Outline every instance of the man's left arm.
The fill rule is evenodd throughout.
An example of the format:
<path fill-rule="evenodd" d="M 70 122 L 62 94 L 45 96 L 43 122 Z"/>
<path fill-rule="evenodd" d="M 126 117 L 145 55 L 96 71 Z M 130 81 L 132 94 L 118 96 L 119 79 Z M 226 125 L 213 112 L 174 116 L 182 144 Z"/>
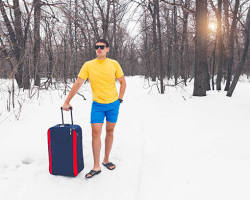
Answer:
<path fill-rule="evenodd" d="M 118 98 L 122 100 L 126 89 L 126 81 L 124 75 L 121 77 L 116 79 L 119 81 L 120 85 L 120 89 Z"/>

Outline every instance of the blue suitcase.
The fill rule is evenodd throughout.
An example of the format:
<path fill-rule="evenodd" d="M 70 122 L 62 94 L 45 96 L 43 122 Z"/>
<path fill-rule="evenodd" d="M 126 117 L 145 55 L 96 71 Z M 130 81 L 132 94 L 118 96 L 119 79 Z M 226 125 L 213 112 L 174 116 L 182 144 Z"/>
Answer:
<path fill-rule="evenodd" d="M 73 124 L 72 108 L 70 109 L 71 113 L 71 120 L 72 124 L 64 124 L 63 114 L 63 110 L 61 107 L 62 120 L 62 124 L 59 124 L 48 129 L 48 141 L 49 163 L 49 170 L 50 174 L 56 175 L 69 176 L 75 177 L 83 170 L 84 166 L 83 154 L 82 147 L 82 130 L 80 126 Z"/>

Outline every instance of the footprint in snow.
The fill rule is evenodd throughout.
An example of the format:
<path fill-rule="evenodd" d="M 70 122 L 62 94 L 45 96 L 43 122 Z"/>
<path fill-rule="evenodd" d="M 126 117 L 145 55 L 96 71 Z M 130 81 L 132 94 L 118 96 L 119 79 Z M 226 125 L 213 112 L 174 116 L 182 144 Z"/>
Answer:
<path fill-rule="evenodd" d="M 21 160 L 22 164 L 29 165 L 33 163 L 33 159 L 29 158 L 26 158 L 22 160 L 22 162 Z"/>

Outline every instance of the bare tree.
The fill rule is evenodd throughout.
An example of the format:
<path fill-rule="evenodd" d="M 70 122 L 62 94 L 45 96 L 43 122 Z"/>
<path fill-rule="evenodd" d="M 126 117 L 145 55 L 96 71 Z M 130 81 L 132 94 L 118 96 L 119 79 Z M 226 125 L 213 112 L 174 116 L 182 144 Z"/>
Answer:
<path fill-rule="evenodd" d="M 153 58 L 152 77 L 152 81 L 156 81 L 157 74 L 158 68 L 158 64 L 157 60 L 158 62 L 157 55 L 157 33 L 156 26 L 157 28 L 156 23 L 157 23 L 156 20 L 156 7 L 154 3 L 153 2 L 149 2 L 148 7 L 149 10 L 152 18 L 152 25 L 153 39 L 152 44 L 153 48 L 153 52 L 152 54 Z"/>
<path fill-rule="evenodd" d="M 41 11 L 41 1 L 39 0 L 33 0 L 34 10 L 34 45 L 33 49 L 34 67 L 34 72 L 35 70 L 34 76 L 35 80 L 34 84 L 37 86 L 40 86 L 40 40 L 41 42 L 40 33 L 40 29 Z"/>
<path fill-rule="evenodd" d="M 178 53 L 178 44 L 177 27 L 177 6 L 175 5 L 173 7 L 173 18 L 172 16 L 173 22 L 173 67 L 174 71 L 175 85 L 177 85 L 178 76 L 179 72 Z M 176 3 L 175 0 L 172 2 L 175 4 Z"/>
<path fill-rule="evenodd" d="M 183 25 L 181 45 L 180 56 L 180 64 L 181 76 L 184 81 L 184 82 L 186 86 L 187 76 L 187 71 L 186 73 L 187 67 L 187 63 L 188 45 L 188 21 L 189 13 L 186 9 L 182 8 L 183 16 Z M 189 8 L 190 4 L 190 0 L 185 0 L 185 8 Z"/>
<path fill-rule="evenodd" d="M 1 0 L 0 1 L 0 10 L 4 20 L 4 23 L 8 32 L 8 36 L 10 44 L 13 53 L 17 64 L 17 69 L 12 69 L 14 70 L 15 78 L 19 87 L 19 88 L 23 88 L 26 89 L 30 88 L 30 78 L 28 70 L 24 64 L 24 56 L 26 47 L 27 35 L 28 30 L 30 22 L 30 15 L 28 15 L 27 23 L 25 25 L 23 31 L 22 23 L 21 18 L 22 20 L 22 16 L 19 3 L 19 0 L 13 0 L 13 7 L 9 8 L 14 10 L 14 20 L 11 16 L 11 19 L 14 21 L 10 21 L 9 17 L 6 12 L 6 7 L 3 1 Z"/>
<path fill-rule="evenodd" d="M 216 37 L 218 41 L 217 44 L 218 44 L 217 47 L 218 47 L 217 56 L 219 61 L 218 62 L 216 85 L 216 90 L 221 90 L 222 73 L 223 61 L 223 44 L 222 27 L 222 0 L 218 0 L 218 11 L 215 7 L 212 0 L 210 0 L 210 2 L 216 14 L 217 22 L 217 37 Z"/>
<path fill-rule="evenodd" d="M 206 96 L 206 90 L 207 70 L 208 66 L 207 61 L 207 39 L 208 27 L 207 6 L 207 0 L 196 0 L 196 11 L 195 15 L 196 19 L 196 25 L 195 46 L 195 71 L 194 88 L 193 95 L 196 96 Z"/>
<path fill-rule="evenodd" d="M 157 26 L 158 34 L 158 38 L 157 43 L 158 41 L 159 58 L 160 76 L 159 75 L 160 79 L 160 93 L 163 94 L 164 92 L 164 87 L 163 78 L 164 80 L 163 65 L 162 50 L 162 46 L 161 31 L 161 27 L 160 16 L 159 11 L 160 13 L 159 4 L 159 0 L 154 0 L 154 2 L 156 9 L 155 8 L 157 19 Z"/>
<path fill-rule="evenodd" d="M 231 97 L 233 93 L 238 81 L 243 69 L 247 56 L 249 47 L 250 37 L 250 8 L 249 6 L 245 26 L 245 40 L 243 53 L 240 61 L 237 67 L 237 70 L 231 85 L 227 93 L 227 96 Z"/>
<path fill-rule="evenodd" d="M 229 54 L 228 61 L 227 66 L 228 64 L 227 79 L 225 89 L 225 91 L 228 91 L 229 89 L 232 77 L 232 70 L 234 59 L 234 39 L 237 23 L 237 17 L 238 11 L 240 0 L 236 0 L 235 3 L 235 5 L 233 13 L 233 18 L 230 32 L 228 42 Z"/>
<path fill-rule="evenodd" d="M 101 5 L 100 0 L 95 0 L 95 1 L 100 12 L 102 23 L 102 28 L 103 34 L 102 38 L 107 39 L 108 34 L 108 30 L 110 22 L 110 12 L 111 4 L 111 0 L 106 0 L 106 6 Z M 103 7 L 107 8 L 106 9 L 105 11 Z"/>

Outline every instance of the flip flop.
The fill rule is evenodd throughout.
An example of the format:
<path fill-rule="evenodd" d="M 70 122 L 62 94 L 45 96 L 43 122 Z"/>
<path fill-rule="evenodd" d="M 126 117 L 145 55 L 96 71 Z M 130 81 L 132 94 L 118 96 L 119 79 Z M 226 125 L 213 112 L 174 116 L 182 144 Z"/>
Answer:
<path fill-rule="evenodd" d="M 106 163 L 102 163 L 106 168 L 110 170 L 114 170 L 116 167 L 116 165 L 111 162 L 108 163 L 104 164 Z M 112 169 L 112 167 L 113 167 L 113 168 Z"/>
<path fill-rule="evenodd" d="M 84 178 L 91 178 L 96 175 L 100 173 L 101 171 L 102 170 L 94 171 L 96 170 L 92 170 L 84 176 L 86 177 Z M 90 176 L 89 177 L 89 175 L 90 175 Z"/>

